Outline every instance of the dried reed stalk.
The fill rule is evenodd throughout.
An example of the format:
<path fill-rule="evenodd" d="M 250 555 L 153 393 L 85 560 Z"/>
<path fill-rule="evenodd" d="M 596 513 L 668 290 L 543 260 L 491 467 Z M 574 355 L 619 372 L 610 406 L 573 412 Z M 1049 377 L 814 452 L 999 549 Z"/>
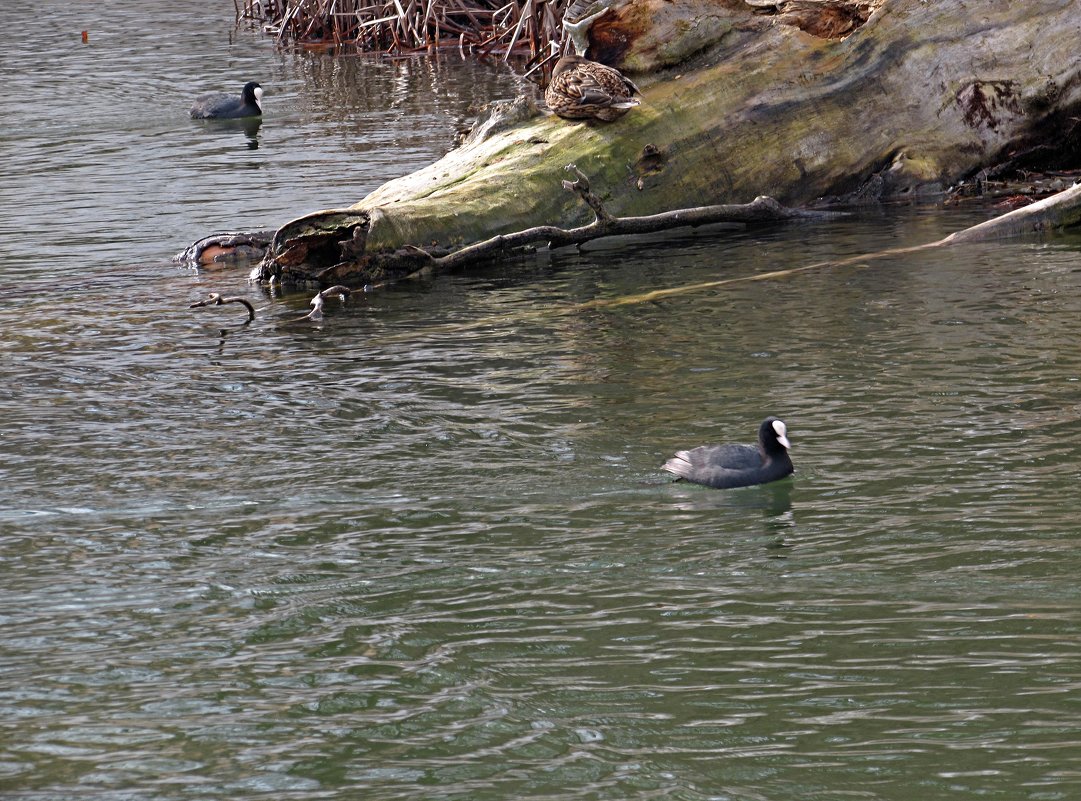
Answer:
<path fill-rule="evenodd" d="M 452 48 L 508 59 L 516 55 L 536 59 L 538 55 L 549 52 L 550 43 L 561 41 L 563 16 L 571 0 L 406 0 L 234 0 L 238 24 L 242 21 L 259 22 L 267 33 L 305 45 L 320 44 L 355 47 L 360 50 L 398 55 L 440 48 Z"/>

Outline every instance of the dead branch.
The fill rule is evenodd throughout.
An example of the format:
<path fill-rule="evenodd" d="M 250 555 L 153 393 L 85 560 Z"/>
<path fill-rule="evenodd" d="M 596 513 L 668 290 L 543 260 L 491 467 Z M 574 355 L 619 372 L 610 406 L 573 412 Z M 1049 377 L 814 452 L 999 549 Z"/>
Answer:
<path fill-rule="evenodd" d="M 537 244 L 546 244 L 550 248 L 577 245 L 606 236 L 650 234 L 683 226 L 697 226 L 719 223 L 759 223 L 798 220 L 821 220 L 845 216 L 842 212 L 811 210 L 786 207 L 769 196 L 759 196 L 750 203 L 718 205 L 677 209 L 648 216 L 614 217 L 606 211 L 601 200 L 591 191 L 588 179 L 572 164 L 565 168 L 577 175 L 576 181 L 562 181 L 563 188 L 576 193 L 596 214 L 594 222 L 572 229 L 549 226 L 539 226 L 491 238 L 442 256 L 433 256 L 418 247 L 409 249 L 429 259 L 424 272 L 453 269 L 499 257 L 510 251 Z M 1011 237 L 1081 224 L 1081 183 L 1053 196 L 953 234 L 935 243 L 928 243 L 928 247 Z"/>
<path fill-rule="evenodd" d="M 324 319 L 324 313 L 323 311 L 326 299 L 337 295 L 343 304 L 347 301 L 348 297 L 352 294 L 353 290 L 343 285 L 335 285 L 319 292 L 311 299 L 310 304 L 313 308 L 310 312 L 294 322 L 299 322 L 305 320 L 320 321 Z"/>
<path fill-rule="evenodd" d="M 235 297 L 223 298 L 219 293 L 210 293 L 207 299 L 203 301 L 190 304 L 189 308 L 195 308 L 215 305 L 219 306 L 224 304 L 237 303 L 245 306 L 248 312 L 248 319 L 245 324 L 254 321 L 256 315 L 254 306 L 246 299 L 239 297 Z"/>
<path fill-rule="evenodd" d="M 409 249 L 429 259 L 424 271 L 456 269 L 473 263 L 492 260 L 513 250 L 540 244 L 552 248 L 577 245 L 606 236 L 649 234 L 680 227 L 732 222 L 745 224 L 799 220 L 834 219 L 845 214 L 838 212 L 787 208 L 768 196 L 760 196 L 750 203 L 717 205 L 678 209 L 647 216 L 615 217 L 608 213 L 600 199 L 591 190 L 588 178 L 573 164 L 564 168 L 575 173 L 576 181 L 562 181 L 563 188 L 576 194 L 594 211 L 595 219 L 589 224 L 569 229 L 549 225 L 539 226 L 508 234 L 496 236 L 438 257 L 416 247 Z"/>

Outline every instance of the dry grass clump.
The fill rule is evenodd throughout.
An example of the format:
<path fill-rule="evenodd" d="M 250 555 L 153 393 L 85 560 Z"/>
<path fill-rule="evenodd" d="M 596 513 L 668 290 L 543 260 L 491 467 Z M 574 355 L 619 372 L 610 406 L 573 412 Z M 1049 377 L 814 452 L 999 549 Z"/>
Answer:
<path fill-rule="evenodd" d="M 451 48 L 484 56 L 535 58 L 549 53 L 549 42 L 560 42 L 561 22 L 567 7 L 573 0 L 419 0 L 234 0 L 238 22 L 249 21 L 261 24 L 267 33 L 305 45 L 353 46 L 359 50 L 397 55 Z"/>

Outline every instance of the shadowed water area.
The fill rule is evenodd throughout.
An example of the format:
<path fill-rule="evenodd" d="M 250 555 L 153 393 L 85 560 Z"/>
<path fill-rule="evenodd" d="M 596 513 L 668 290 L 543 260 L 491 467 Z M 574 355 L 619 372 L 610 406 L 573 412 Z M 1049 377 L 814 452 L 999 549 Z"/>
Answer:
<path fill-rule="evenodd" d="M 929 252 L 617 305 L 641 292 L 761 273 L 936 239 L 987 214 L 929 209 L 879 209 L 831 223 L 676 235 L 551 253 L 329 303 L 323 323 L 299 322 L 311 294 L 272 295 L 245 282 L 245 269 L 188 270 L 170 256 L 211 230 L 269 228 L 313 209 L 341 206 L 447 152 L 474 101 L 514 96 L 518 83 L 506 68 L 448 57 L 394 62 L 282 51 L 258 32 L 232 32 L 231 4 L 105 3 L 82 8 L 51 2 L 17 9 L 0 61 L 4 71 L 0 256 L 0 796 L 13 799 L 352 799 L 788 801 L 1077 798 L 1081 790 L 1081 558 L 1075 545 L 1081 377 L 1081 237 L 1076 235 Z M 787 421 L 797 474 L 766 486 L 722 492 L 671 481 L 658 467 L 676 449 L 710 442 L 749 441 L 769 413 Z M 192 97 L 261 81 L 266 114 L 257 131 L 188 120 Z M 187 308 L 211 291 L 244 296 L 258 308 L 250 326 L 240 306 Z"/>

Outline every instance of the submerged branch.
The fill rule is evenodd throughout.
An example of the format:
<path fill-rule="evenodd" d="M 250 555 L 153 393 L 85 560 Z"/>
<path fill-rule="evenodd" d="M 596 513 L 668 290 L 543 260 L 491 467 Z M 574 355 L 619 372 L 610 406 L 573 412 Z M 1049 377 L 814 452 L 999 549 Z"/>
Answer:
<path fill-rule="evenodd" d="M 616 218 L 610 216 L 589 189 L 588 180 L 572 164 L 567 167 L 579 176 L 575 182 L 563 181 L 564 188 L 577 193 L 599 213 L 592 224 L 569 230 L 551 226 L 541 226 L 488 240 L 442 257 L 434 257 L 419 248 L 410 249 L 429 258 L 429 265 L 407 277 L 412 277 L 436 269 L 447 269 L 489 259 L 516 247 L 547 240 L 550 247 L 560 244 L 578 244 L 602 236 L 649 233 L 681 225 L 697 225 L 722 222 L 750 222 L 837 217 L 840 213 L 786 208 L 771 198 L 761 196 L 749 204 L 681 209 L 648 217 Z M 1005 214 L 937 240 L 919 245 L 884 250 L 777 270 L 686 285 L 648 290 L 636 295 L 594 300 L 568 308 L 540 310 L 537 314 L 559 314 L 581 309 L 637 304 L 735 284 L 782 279 L 813 271 L 864 264 L 868 262 L 958 244 L 974 243 L 1067 227 L 1081 223 L 1081 183 L 1039 203 Z M 345 287 L 337 286 L 318 293 L 312 301 L 316 315 L 304 319 L 322 319 L 322 299 L 338 293 L 343 299 L 349 294 Z M 489 320 L 452 327 L 461 330 L 490 325 Z M 389 282 L 365 287 L 365 291 L 381 288 Z"/>

